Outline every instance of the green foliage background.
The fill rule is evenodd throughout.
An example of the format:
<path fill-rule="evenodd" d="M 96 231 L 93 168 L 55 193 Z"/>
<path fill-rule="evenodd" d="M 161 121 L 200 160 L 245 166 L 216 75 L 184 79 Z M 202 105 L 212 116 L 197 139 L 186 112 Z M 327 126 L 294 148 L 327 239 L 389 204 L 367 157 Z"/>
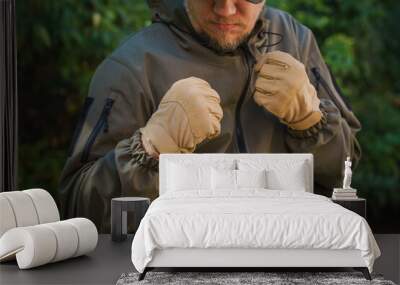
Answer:
<path fill-rule="evenodd" d="M 61 0 L 17 1 L 17 18 L 19 101 L 19 189 L 38 187 L 45 188 L 55 196 L 60 172 L 65 162 L 67 151 L 82 103 L 87 93 L 90 79 L 99 63 L 129 35 L 150 23 L 150 13 L 144 0 L 137 1 L 125 0 Z M 358 136 L 363 152 L 361 163 L 354 173 L 353 186 L 359 189 L 359 195 L 368 199 L 368 219 L 375 232 L 400 232 L 399 220 L 400 214 L 400 79 L 400 38 L 399 33 L 400 1 L 394 0 L 267 0 L 267 4 L 290 12 L 301 22 L 311 28 L 316 36 L 325 59 L 331 67 L 344 94 L 350 102 L 363 127 Z"/>

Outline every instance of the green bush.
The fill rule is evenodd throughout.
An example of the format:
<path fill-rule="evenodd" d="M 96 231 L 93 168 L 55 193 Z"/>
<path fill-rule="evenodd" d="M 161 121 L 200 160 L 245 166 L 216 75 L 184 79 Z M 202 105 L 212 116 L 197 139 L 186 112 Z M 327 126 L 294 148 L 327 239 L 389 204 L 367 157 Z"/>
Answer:
<path fill-rule="evenodd" d="M 392 0 L 387 1 L 369 0 L 362 1 L 338 0 L 325 1 L 321 0 L 269 0 L 269 4 L 289 12 L 313 30 L 325 59 L 331 68 L 345 97 L 349 100 L 355 113 L 361 122 L 362 130 L 357 134 L 362 150 L 362 158 L 358 168 L 354 170 L 354 177 L 352 185 L 359 190 L 359 195 L 368 199 L 368 218 L 375 231 L 384 232 L 400 231 L 398 219 L 393 218 L 400 216 L 400 104 L 399 96 L 400 92 L 399 78 L 400 74 L 400 58 L 398 54 L 400 46 L 400 38 L 395 36 L 398 32 L 398 19 L 400 15 L 400 2 Z"/>
<path fill-rule="evenodd" d="M 106 56 L 114 50 L 125 37 L 150 23 L 150 13 L 144 1 L 117 0 L 89 0 L 71 1 L 32 0 L 28 1 L 17 1 L 18 74 L 19 86 L 19 189 L 39 186 L 47 189 L 55 196 L 60 172 L 65 162 L 67 151 L 83 100 L 87 94 L 89 83 L 95 69 Z"/>

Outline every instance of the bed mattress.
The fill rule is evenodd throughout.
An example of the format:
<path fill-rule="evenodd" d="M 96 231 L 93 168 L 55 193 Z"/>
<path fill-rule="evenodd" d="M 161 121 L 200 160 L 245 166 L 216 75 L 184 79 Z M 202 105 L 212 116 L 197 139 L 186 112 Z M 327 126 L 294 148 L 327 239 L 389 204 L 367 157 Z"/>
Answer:
<path fill-rule="evenodd" d="M 380 252 L 367 221 L 361 216 L 334 203 L 327 197 L 306 192 L 258 189 L 242 189 L 238 191 L 231 191 L 227 190 L 216 193 L 199 192 L 195 190 L 166 193 L 153 201 L 141 223 L 133 239 L 131 255 L 133 264 L 138 271 L 142 272 L 147 265 L 153 258 L 156 250 L 179 248 L 216 249 L 226 248 L 237 249 L 243 248 L 250 249 L 306 249 L 359 250 L 367 268 L 372 272 L 374 260 L 380 256 Z"/>

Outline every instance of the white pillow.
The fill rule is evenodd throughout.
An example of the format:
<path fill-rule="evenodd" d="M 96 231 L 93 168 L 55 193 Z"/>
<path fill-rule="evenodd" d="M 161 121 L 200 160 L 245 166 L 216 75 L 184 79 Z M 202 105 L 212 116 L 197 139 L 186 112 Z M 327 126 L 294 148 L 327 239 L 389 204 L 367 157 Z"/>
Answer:
<path fill-rule="evenodd" d="M 261 169 L 263 170 L 236 170 L 237 182 L 237 187 L 240 188 L 267 188 L 267 173 L 266 169 Z"/>
<path fill-rule="evenodd" d="M 212 190 L 237 190 L 241 188 L 267 188 L 267 182 L 266 171 L 265 169 L 259 170 L 238 170 L 222 169 L 218 169 L 212 168 Z"/>
<path fill-rule="evenodd" d="M 213 167 L 211 172 L 212 174 L 212 189 L 215 190 L 221 189 L 230 190 L 236 190 L 236 170 L 230 169 L 217 169 Z"/>
<path fill-rule="evenodd" d="M 238 168 L 241 170 L 253 170 L 266 169 L 267 183 L 267 188 L 273 190 L 306 191 L 309 183 L 308 178 L 307 165 L 305 161 L 301 161 L 286 159 L 273 159 L 269 160 L 255 159 L 238 159 Z"/>
<path fill-rule="evenodd" d="M 305 186 L 307 184 L 304 167 L 299 167 L 292 169 L 288 172 L 284 171 L 279 171 L 275 169 L 267 171 L 268 188 L 274 190 L 284 190 L 297 191 L 301 191 L 306 192 Z"/>
<path fill-rule="evenodd" d="M 168 177 L 167 179 L 168 191 L 181 191 L 197 189 L 211 189 L 211 167 L 205 166 L 198 166 L 179 164 L 174 163 L 170 162 L 167 167 L 168 167 Z"/>

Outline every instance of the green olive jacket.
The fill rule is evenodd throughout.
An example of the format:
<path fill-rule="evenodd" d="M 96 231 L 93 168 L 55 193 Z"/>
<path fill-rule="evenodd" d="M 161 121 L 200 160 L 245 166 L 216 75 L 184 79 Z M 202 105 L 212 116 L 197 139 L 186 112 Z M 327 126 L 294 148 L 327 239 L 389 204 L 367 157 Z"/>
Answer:
<path fill-rule="evenodd" d="M 312 32 L 287 13 L 267 6 L 261 14 L 249 39 L 234 52 L 220 53 L 208 47 L 194 31 L 186 14 L 182 0 L 149 1 L 153 17 L 152 23 L 127 39 L 99 65 L 93 77 L 71 145 L 67 160 L 60 179 L 59 194 L 61 211 L 64 218 L 80 216 L 90 218 L 96 225 L 100 233 L 110 232 L 110 202 L 112 197 L 127 196 L 145 196 L 154 199 L 158 196 L 158 161 L 145 153 L 141 144 L 139 127 L 143 127 L 156 110 L 161 99 L 175 81 L 192 76 L 207 80 L 220 96 L 223 113 L 220 135 L 212 140 L 206 140 L 197 146 L 195 153 L 312 153 L 314 157 L 314 193 L 329 195 L 334 187 L 341 186 L 343 175 L 343 163 L 348 155 L 353 161 L 353 169 L 357 165 L 361 155 L 361 150 L 355 135 L 362 127 L 350 107 L 339 93 L 333 78 L 322 57 Z M 308 130 L 298 131 L 291 130 L 276 117 L 254 102 L 252 97 L 256 78 L 253 67 L 262 53 L 279 50 L 289 53 L 304 64 L 308 75 L 321 101 L 320 107 L 324 115 L 323 120 Z"/>

